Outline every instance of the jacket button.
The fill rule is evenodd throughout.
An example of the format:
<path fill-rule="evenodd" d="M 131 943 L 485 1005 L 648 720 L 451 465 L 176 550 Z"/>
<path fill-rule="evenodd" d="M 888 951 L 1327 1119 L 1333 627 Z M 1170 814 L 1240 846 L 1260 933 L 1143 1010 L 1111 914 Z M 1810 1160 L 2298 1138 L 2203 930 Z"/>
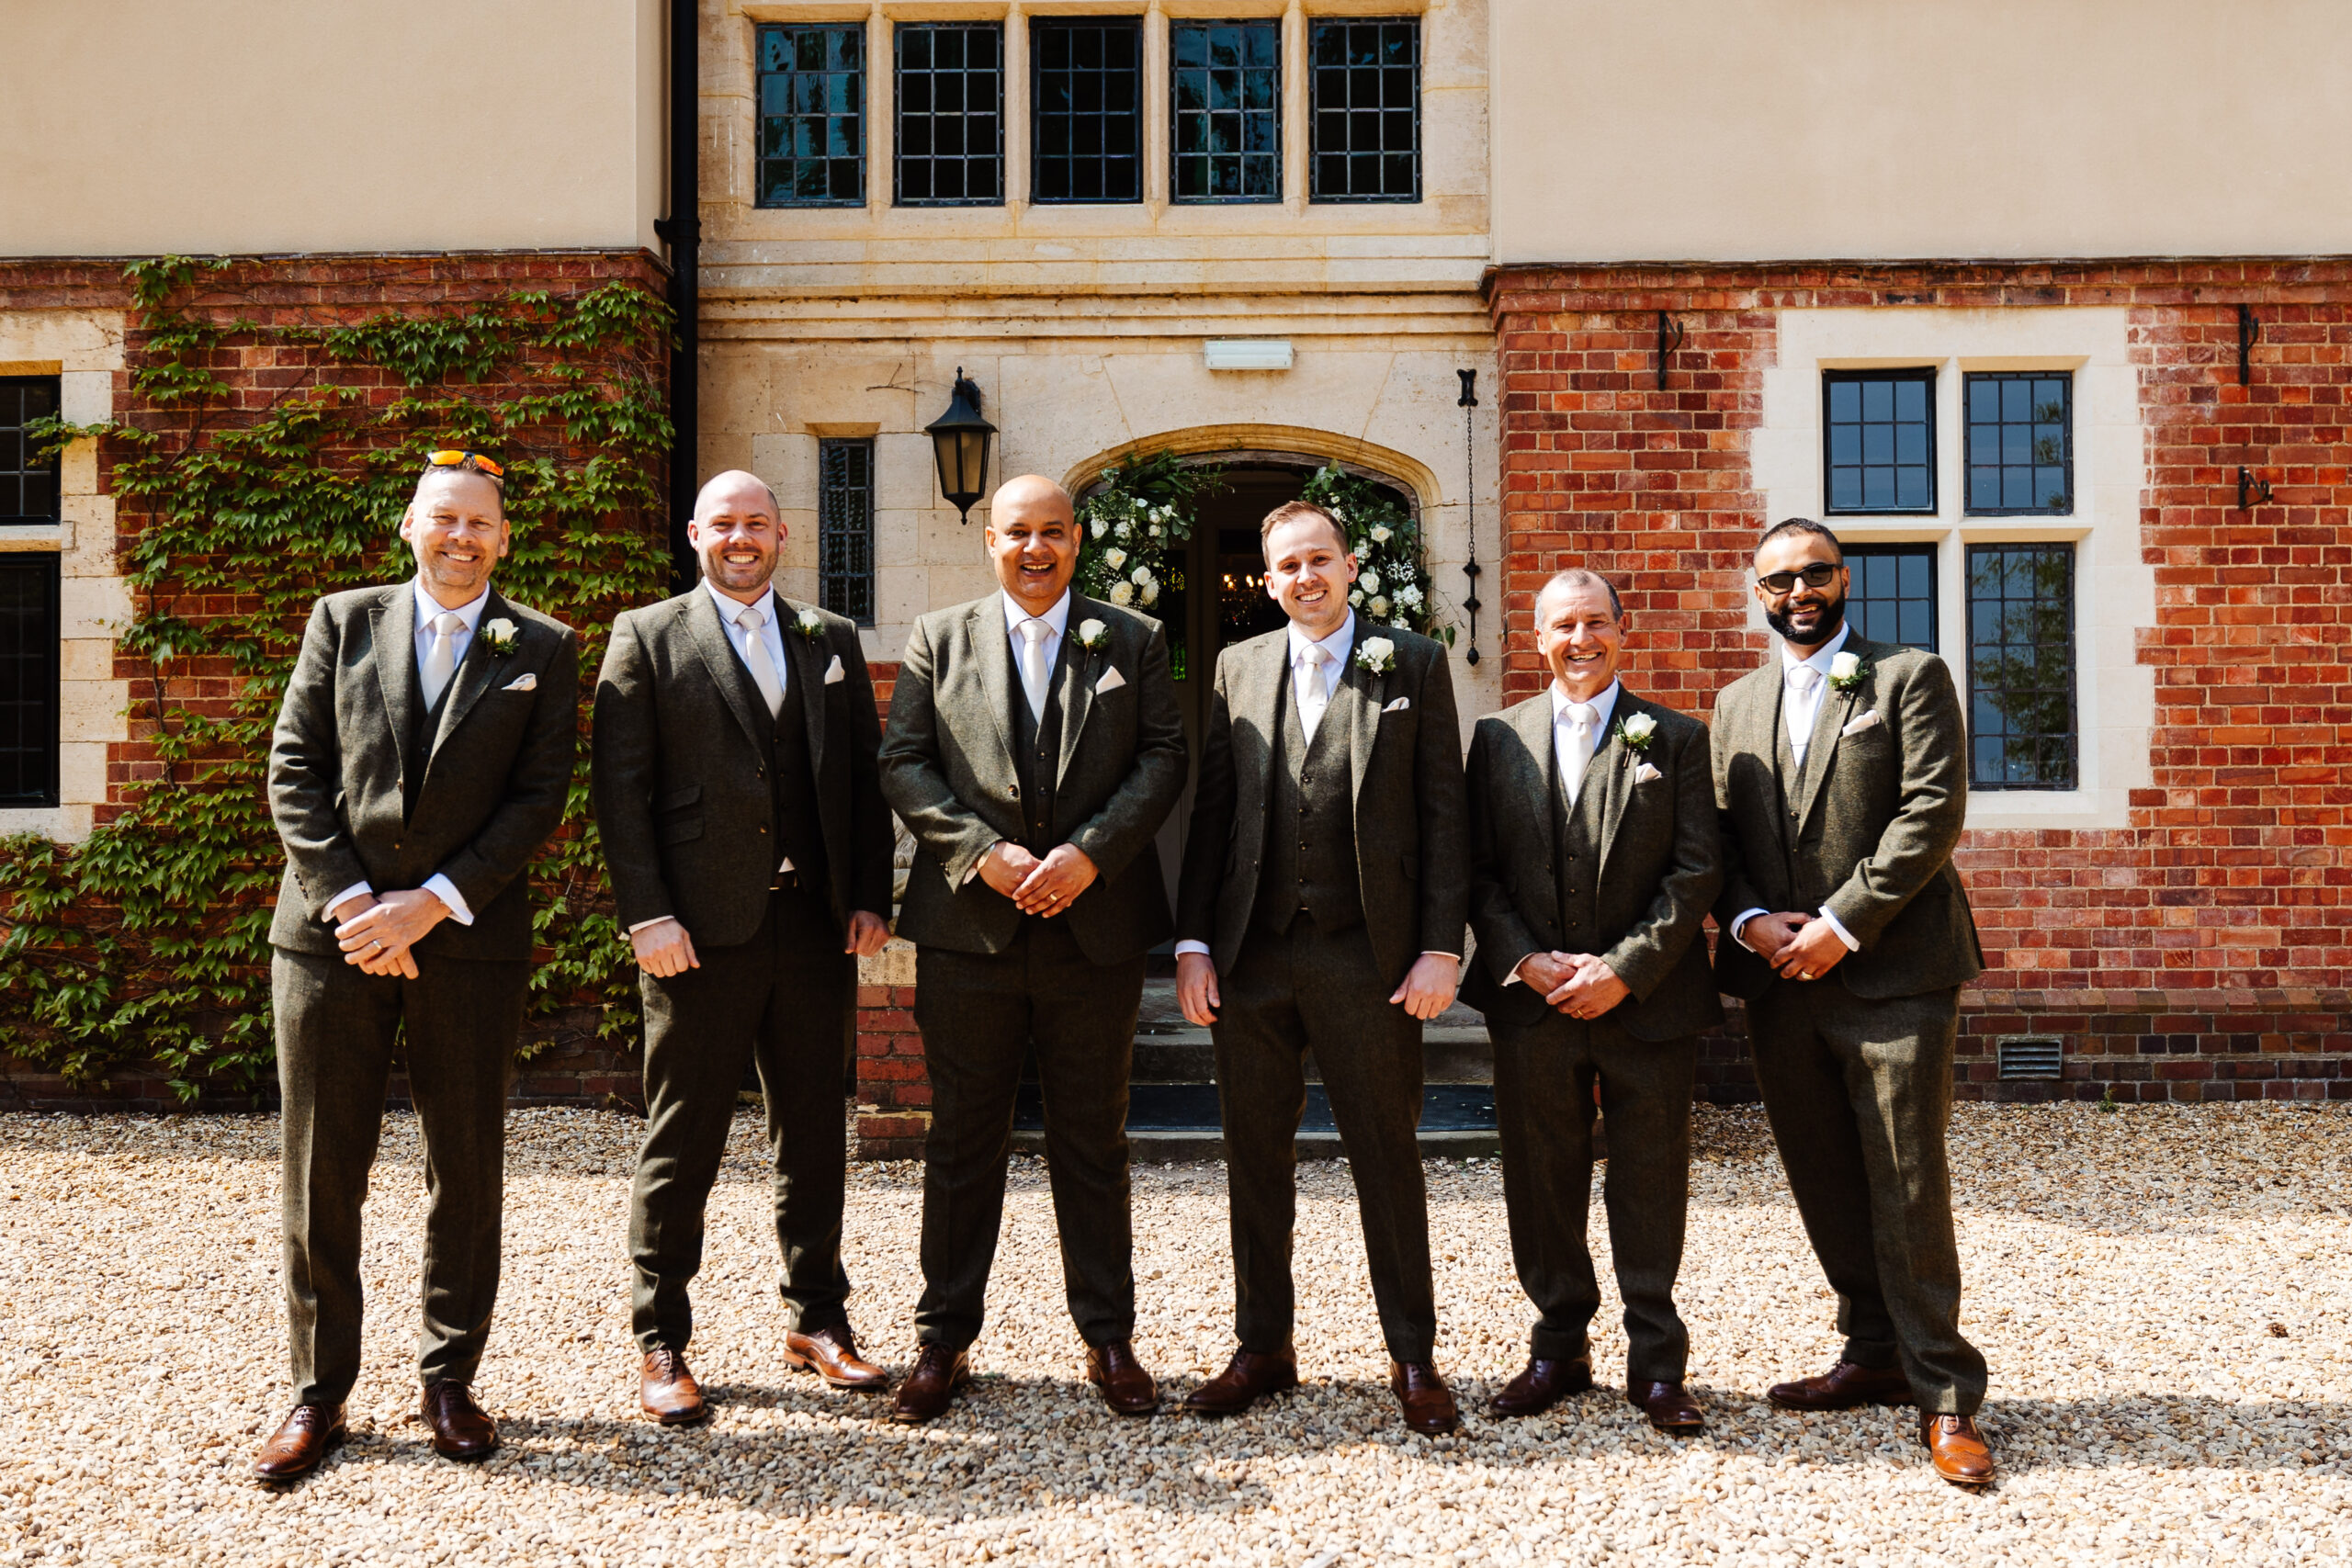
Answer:
<path fill-rule="evenodd" d="M 1009 794 L 1010 797 L 1018 800 L 1020 794 L 1018 784 L 1009 786 Z"/>
<path fill-rule="evenodd" d="M 765 826 L 762 826 L 758 830 L 761 835 L 764 836 L 768 830 Z"/>

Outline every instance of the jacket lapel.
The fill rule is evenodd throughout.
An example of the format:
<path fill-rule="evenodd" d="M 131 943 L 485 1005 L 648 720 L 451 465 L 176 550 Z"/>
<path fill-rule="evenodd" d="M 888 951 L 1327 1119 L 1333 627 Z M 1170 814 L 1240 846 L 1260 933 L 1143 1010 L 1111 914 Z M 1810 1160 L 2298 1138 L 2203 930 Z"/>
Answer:
<path fill-rule="evenodd" d="M 1800 832 L 1809 819 L 1813 805 L 1829 772 L 1845 725 L 1850 718 L 1863 682 L 1857 682 L 1843 693 L 1833 687 L 1826 688 L 1807 749 L 1803 775 L 1803 786 L 1795 819 Z M 1850 635 L 1840 651 L 1852 652 L 1866 665 L 1872 663 L 1875 646 Z"/>
<path fill-rule="evenodd" d="M 370 654 L 403 780 L 411 770 L 422 770 L 424 759 L 410 756 L 409 716 L 418 688 L 414 639 L 416 627 L 414 585 L 404 582 L 390 600 L 370 611 L 372 646 Z"/>
<path fill-rule="evenodd" d="M 1063 637 L 1062 715 L 1060 742 L 1056 779 L 1057 789 L 1068 773 L 1092 703 L 1094 683 L 1103 660 L 1078 640 L 1078 634 L 1088 616 L 1090 602 L 1073 592 Z"/>
<path fill-rule="evenodd" d="M 707 589 L 697 586 L 689 595 L 680 613 L 698 654 L 755 751 L 763 753 L 767 746 L 745 674 L 729 639 L 716 605 Z"/>
<path fill-rule="evenodd" d="M 786 647 L 790 681 L 800 682 L 812 776 L 820 776 L 825 736 L 826 692 L 824 678 L 829 645 L 827 639 L 802 635 L 796 622 L 803 607 L 778 594 L 775 596 L 781 620 L 779 629 Z"/>
<path fill-rule="evenodd" d="M 1015 775 L 1013 737 L 1009 731 L 1010 705 L 1018 686 L 1000 591 L 978 603 L 965 622 L 965 634 L 971 642 L 971 653 L 979 675 L 990 719 L 1000 739 L 1000 756 L 1003 760 L 1008 776 Z"/>
<path fill-rule="evenodd" d="M 1352 644 L 1332 707 L 1344 703 L 1351 706 L 1351 806 L 1361 794 L 1385 699 L 1386 675 L 1374 672 L 1356 661 L 1355 652 L 1363 640 L 1360 635 Z M 1361 618 L 1356 625 L 1359 635 L 1364 628 Z"/>
<path fill-rule="evenodd" d="M 1645 705 L 1621 686 L 1609 728 L 1597 739 L 1594 764 L 1607 763 L 1601 781 L 1603 786 L 1600 846 L 1596 878 L 1605 878 L 1609 860 L 1615 842 L 1619 823 L 1629 797 L 1633 773 L 1639 760 L 1636 752 L 1615 734 L 1625 718 L 1644 710 Z M 1588 784 L 1593 782 L 1592 773 L 1588 770 Z"/>
<path fill-rule="evenodd" d="M 500 660 L 492 652 L 485 628 L 500 618 L 512 619 L 503 597 L 493 589 L 490 594 L 447 695 L 427 759 L 428 764 L 488 687 Z"/>
<path fill-rule="evenodd" d="M 1521 704 L 1510 714 L 1510 721 L 1522 744 L 1523 753 L 1510 764 L 1514 776 L 1502 781 L 1510 799 L 1534 811 L 1533 839 L 1549 855 L 1558 852 L 1553 817 L 1565 807 L 1555 740 L 1552 705 L 1548 688 L 1535 698 Z M 1543 895 L 1554 912 L 1555 930 L 1564 927 L 1565 910 L 1560 908 L 1556 878 L 1546 878 Z M 1498 835 L 1497 847 L 1508 852 L 1504 840 Z"/>

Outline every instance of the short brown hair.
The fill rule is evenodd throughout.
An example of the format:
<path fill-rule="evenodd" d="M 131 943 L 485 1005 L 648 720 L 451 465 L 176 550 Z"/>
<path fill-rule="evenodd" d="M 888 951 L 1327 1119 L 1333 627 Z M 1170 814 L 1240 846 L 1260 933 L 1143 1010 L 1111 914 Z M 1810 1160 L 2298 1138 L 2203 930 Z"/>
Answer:
<path fill-rule="evenodd" d="M 1261 556 L 1271 534 L 1276 527 L 1306 518 L 1318 518 L 1332 530 L 1344 554 L 1350 547 L 1346 531 L 1328 510 L 1316 503 L 1303 500 L 1295 500 L 1279 505 L 1267 514 L 1261 525 Z"/>

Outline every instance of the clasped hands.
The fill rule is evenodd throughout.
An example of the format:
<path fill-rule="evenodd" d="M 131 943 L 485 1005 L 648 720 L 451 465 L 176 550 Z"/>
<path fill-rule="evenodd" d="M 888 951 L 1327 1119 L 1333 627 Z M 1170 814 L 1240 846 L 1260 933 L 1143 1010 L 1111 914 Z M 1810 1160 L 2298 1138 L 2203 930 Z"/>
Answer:
<path fill-rule="evenodd" d="M 999 840 L 979 861 L 979 875 L 989 887 L 1012 899 L 1023 913 L 1046 918 L 1061 914 L 1100 875 L 1092 858 L 1071 843 L 1059 844 L 1042 858 L 1011 840 Z"/>
<path fill-rule="evenodd" d="M 417 978 L 419 974 L 412 945 L 452 912 L 437 895 L 422 888 L 375 895 L 356 895 L 331 911 L 341 917 L 334 931 L 345 961 L 371 976 Z"/>
<path fill-rule="evenodd" d="M 1781 978 L 1806 981 L 1820 978 L 1849 953 L 1848 948 L 1826 919 L 1792 912 L 1754 915 L 1740 928 L 1739 939 L 1770 964 Z"/>
<path fill-rule="evenodd" d="M 1600 1017 L 1630 995 L 1630 989 L 1604 960 L 1595 954 L 1556 952 L 1530 953 L 1517 968 L 1521 981 L 1544 995 L 1546 1004 L 1567 1016 L 1587 1020 Z"/>

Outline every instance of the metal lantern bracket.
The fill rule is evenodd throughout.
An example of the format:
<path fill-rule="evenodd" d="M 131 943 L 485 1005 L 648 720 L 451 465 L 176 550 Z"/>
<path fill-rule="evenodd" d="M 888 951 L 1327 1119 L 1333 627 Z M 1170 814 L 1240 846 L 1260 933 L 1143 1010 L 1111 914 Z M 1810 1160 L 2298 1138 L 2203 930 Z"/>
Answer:
<path fill-rule="evenodd" d="M 2271 482 L 2256 477 L 2249 468 L 2242 466 L 2237 469 L 2237 506 L 2240 511 L 2250 511 L 2254 506 L 2272 501 L 2273 488 Z"/>
<path fill-rule="evenodd" d="M 1685 340 L 1685 330 L 1682 324 L 1667 311 L 1661 310 L 1657 313 L 1656 368 L 1656 389 L 1662 391 L 1668 389 L 1668 360 L 1672 354 L 1679 351 Z"/>
<path fill-rule="evenodd" d="M 968 512 L 984 492 L 990 445 L 997 428 L 982 415 L 980 389 L 957 367 L 948 410 L 925 428 L 933 442 L 942 496 L 959 509 L 959 520 L 968 524 Z"/>
<path fill-rule="evenodd" d="M 2250 305 L 2241 303 L 2236 307 L 2238 321 L 2238 376 L 2241 386 L 2250 385 L 2251 370 L 2251 349 L 2261 335 L 2260 324 Z"/>

